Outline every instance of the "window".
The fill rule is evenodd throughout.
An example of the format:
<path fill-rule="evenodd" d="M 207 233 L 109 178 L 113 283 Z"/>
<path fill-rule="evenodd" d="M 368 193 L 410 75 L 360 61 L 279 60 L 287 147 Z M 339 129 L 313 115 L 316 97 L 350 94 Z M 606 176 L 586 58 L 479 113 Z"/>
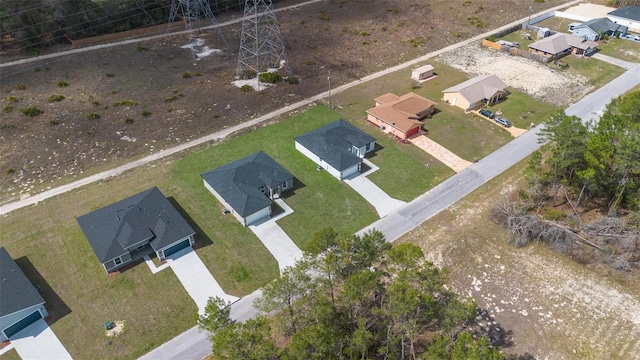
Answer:
<path fill-rule="evenodd" d="M 120 265 L 122 263 L 122 259 L 119 257 L 115 259 L 114 260 L 115 265 Z"/>
<path fill-rule="evenodd" d="M 264 194 L 266 191 L 266 187 L 264 186 L 262 186 L 258 189 Z"/>
<path fill-rule="evenodd" d="M 288 188 L 288 183 L 286 180 L 282 185 L 282 190 L 284 190 Z"/>

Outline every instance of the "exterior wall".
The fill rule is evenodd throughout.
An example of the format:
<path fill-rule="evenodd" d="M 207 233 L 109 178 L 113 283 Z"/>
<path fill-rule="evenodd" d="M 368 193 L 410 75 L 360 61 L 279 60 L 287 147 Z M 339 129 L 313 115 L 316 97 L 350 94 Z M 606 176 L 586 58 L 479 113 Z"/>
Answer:
<path fill-rule="evenodd" d="M 244 225 L 245 223 L 245 219 L 236 212 L 235 209 L 228 204 L 207 182 L 203 180 L 204 185 L 223 205 L 240 223 Z"/>
<path fill-rule="evenodd" d="M 11 314 L 5 316 L 0 319 L 0 330 L 2 330 L 16 323 L 32 313 L 37 310 L 39 311 L 43 318 L 47 318 L 48 313 L 44 306 L 44 302 L 43 304 L 35 305 L 30 307 Z M 3 342 L 8 340 L 3 331 L 0 331 L 0 342 Z"/>
<path fill-rule="evenodd" d="M 423 80 L 429 78 L 433 76 L 433 69 L 425 71 L 418 69 L 416 69 L 412 71 L 412 73 L 411 78 L 415 80 Z"/>
<path fill-rule="evenodd" d="M 598 40 L 599 36 L 600 35 L 596 33 L 592 30 L 588 28 L 584 27 L 585 28 L 577 28 L 572 31 L 573 35 L 585 38 L 589 40 L 594 41 Z"/>
<path fill-rule="evenodd" d="M 640 21 L 635 21 L 618 17 L 616 16 L 611 15 L 607 15 L 608 18 L 612 21 L 623 26 L 627 26 L 629 29 L 633 30 L 640 31 Z"/>
<path fill-rule="evenodd" d="M 194 236 L 193 234 L 181 239 L 163 248 L 156 252 L 156 256 L 157 255 L 159 259 L 164 260 L 165 258 L 164 254 L 164 250 L 169 248 L 185 240 L 185 239 L 189 239 L 189 242 L 190 246 L 193 246 L 195 242 Z"/>
<path fill-rule="evenodd" d="M 304 155 L 320 166 L 328 172 L 333 176 L 339 180 L 342 180 L 342 174 L 336 169 L 321 159 L 316 155 L 305 147 L 297 142 L 295 142 L 295 148 L 299 151 Z"/>
<path fill-rule="evenodd" d="M 104 263 L 103 262 L 103 266 L 107 272 L 111 272 L 117 270 L 117 269 L 122 267 L 129 263 L 132 259 L 130 253 L 126 253 L 121 256 L 122 263 L 121 263 L 117 265 L 115 263 L 115 259 L 110 260 Z"/>
<path fill-rule="evenodd" d="M 367 120 L 377 126 L 382 132 L 386 133 L 390 133 L 399 136 L 401 133 L 401 131 L 393 127 L 387 123 L 382 120 L 377 118 L 374 116 L 368 113 Z"/>
<path fill-rule="evenodd" d="M 339 179 L 341 180 L 344 178 L 348 177 L 351 175 L 358 173 L 360 169 L 360 164 L 357 164 L 347 169 L 342 172 L 342 177 Z"/>
<path fill-rule="evenodd" d="M 269 216 L 271 215 L 271 206 L 268 206 L 252 214 L 248 215 L 245 219 L 244 226 L 247 226 L 251 224 L 256 221 Z"/>
<path fill-rule="evenodd" d="M 449 93 L 444 93 L 443 98 L 443 100 L 453 106 L 456 106 L 463 109 L 463 110 L 467 111 L 471 108 L 471 104 L 462 96 L 458 93 L 456 92 L 453 92 Z"/>
<path fill-rule="evenodd" d="M 366 153 L 368 153 L 374 150 L 375 148 L 375 144 L 376 142 L 374 141 L 368 144 L 370 145 L 367 148 Z"/>
<path fill-rule="evenodd" d="M 554 55 L 550 53 L 549 53 L 539 50 L 531 48 L 529 48 L 529 53 L 530 53 L 547 57 L 548 58 L 552 57 Z"/>
<path fill-rule="evenodd" d="M 293 179 L 289 179 L 291 180 L 288 180 L 282 185 L 286 184 L 286 186 L 281 186 L 282 192 L 284 192 L 288 191 L 293 188 Z"/>

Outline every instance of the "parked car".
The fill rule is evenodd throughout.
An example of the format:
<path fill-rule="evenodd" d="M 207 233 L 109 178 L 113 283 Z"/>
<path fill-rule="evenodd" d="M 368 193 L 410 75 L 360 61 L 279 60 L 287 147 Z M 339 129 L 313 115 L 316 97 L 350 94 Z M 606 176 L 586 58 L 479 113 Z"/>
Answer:
<path fill-rule="evenodd" d="M 494 119 L 495 116 L 494 113 L 486 109 L 482 109 L 478 112 L 482 115 L 490 119 Z"/>
<path fill-rule="evenodd" d="M 507 128 L 512 126 L 511 122 L 507 119 L 502 117 L 495 117 L 494 120 L 497 123 Z"/>
<path fill-rule="evenodd" d="M 640 42 L 640 35 L 630 34 L 628 34 L 624 37 L 627 39 L 635 41 Z"/>

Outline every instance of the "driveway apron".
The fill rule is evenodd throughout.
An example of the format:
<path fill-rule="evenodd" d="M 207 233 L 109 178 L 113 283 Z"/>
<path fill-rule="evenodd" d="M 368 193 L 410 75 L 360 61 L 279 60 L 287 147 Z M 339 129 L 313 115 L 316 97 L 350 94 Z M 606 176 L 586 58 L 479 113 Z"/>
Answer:
<path fill-rule="evenodd" d="M 187 292 L 195 302 L 198 307 L 199 313 L 203 314 L 209 298 L 217 296 L 221 298 L 228 303 L 232 303 L 238 300 L 238 297 L 226 294 L 222 288 L 217 282 L 206 267 L 197 254 L 191 247 L 189 247 L 167 257 L 167 262 L 178 278 Z"/>
<path fill-rule="evenodd" d="M 406 202 L 395 199 L 391 197 L 370 180 L 366 176 L 379 169 L 376 165 L 366 159 L 362 160 L 370 169 L 370 170 L 342 180 L 349 186 L 357 192 L 368 202 L 374 207 L 381 218 L 396 210 L 406 204 Z"/>
<path fill-rule="evenodd" d="M 34 323 L 16 334 L 10 338 L 12 344 L 22 359 L 34 360 L 39 359 L 53 359 L 57 360 L 72 359 L 71 356 L 52 330 L 43 319 L 39 319 Z"/>
<path fill-rule="evenodd" d="M 249 229 L 255 234 L 267 249 L 274 257 L 277 261 L 280 270 L 294 265 L 296 261 L 302 258 L 303 253 L 284 231 L 280 227 L 275 221 L 293 212 L 289 206 L 281 199 L 276 199 L 277 204 L 284 209 L 284 213 L 276 217 L 264 219 L 253 224 L 249 225 Z"/>

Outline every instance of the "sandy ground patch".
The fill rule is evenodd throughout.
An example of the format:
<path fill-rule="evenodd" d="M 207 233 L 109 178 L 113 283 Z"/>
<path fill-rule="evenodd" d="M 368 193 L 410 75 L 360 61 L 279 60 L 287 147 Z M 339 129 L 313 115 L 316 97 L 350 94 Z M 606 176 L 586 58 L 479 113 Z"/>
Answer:
<path fill-rule="evenodd" d="M 536 98 L 561 106 L 567 105 L 581 98 L 594 88 L 588 84 L 589 79 L 583 76 L 559 72 L 539 63 L 519 57 L 510 56 L 500 52 L 482 47 L 477 44 L 473 44 L 441 55 L 438 60 L 457 69 L 473 75 L 496 75 L 509 86 L 520 90 Z"/>
<path fill-rule="evenodd" d="M 105 331 L 105 335 L 108 337 L 112 337 L 120 335 L 124 330 L 125 322 L 124 320 L 117 320 L 113 323 L 116 324 L 110 329 Z"/>
<path fill-rule="evenodd" d="M 591 18 L 601 18 L 606 17 L 609 12 L 616 10 L 616 8 L 614 8 L 602 5 L 586 3 L 584 3 L 569 8 L 563 11 L 564 13 L 576 15 L 583 16 Z"/>

